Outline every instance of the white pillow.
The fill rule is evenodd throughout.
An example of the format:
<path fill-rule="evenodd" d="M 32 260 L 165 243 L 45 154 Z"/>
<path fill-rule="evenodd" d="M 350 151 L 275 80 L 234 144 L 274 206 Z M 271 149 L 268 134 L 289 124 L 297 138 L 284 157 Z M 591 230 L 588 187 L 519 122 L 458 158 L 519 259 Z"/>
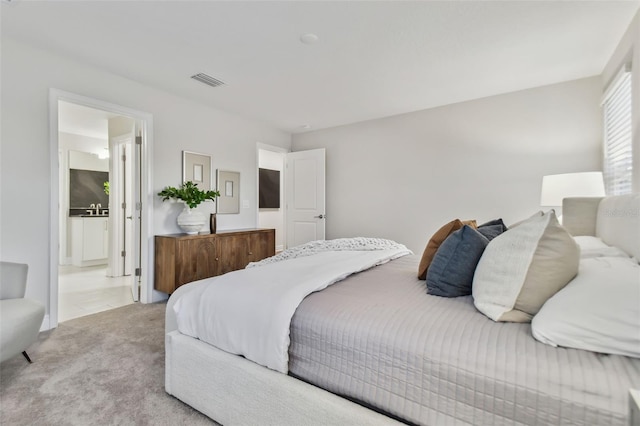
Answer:
<path fill-rule="evenodd" d="M 475 305 L 478 310 L 495 321 L 529 322 L 547 300 L 563 287 L 577 274 L 579 259 L 579 247 L 569 233 L 559 223 L 552 209 L 543 215 L 534 215 L 516 227 L 505 232 L 492 240 L 486 248 L 477 266 L 474 277 L 472 291 Z"/>
<path fill-rule="evenodd" d="M 573 281 L 546 302 L 532 322 L 532 333 L 537 340 L 550 345 L 581 349 L 604 353 L 640 357 L 640 266 L 628 258 L 614 257 L 600 257 L 581 260 L 579 273 Z"/>
<path fill-rule="evenodd" d="M 605 249 L 611 246 L 606 245 L 600 238 L 593 236 L 574 236 L 573 238 L 579 246 L 580 246 L 581 250 L 590 250 Z"/>
<path fill-rule="evenodd" d="M 603 242 L 600 238 L 592 236 L 576 236 L 574 239 L 581 249 L 581 258 L 606 257 L 622 257 L 629 258 L 629 255 L 622 250 L 616 247 L 610 246 Z"/>

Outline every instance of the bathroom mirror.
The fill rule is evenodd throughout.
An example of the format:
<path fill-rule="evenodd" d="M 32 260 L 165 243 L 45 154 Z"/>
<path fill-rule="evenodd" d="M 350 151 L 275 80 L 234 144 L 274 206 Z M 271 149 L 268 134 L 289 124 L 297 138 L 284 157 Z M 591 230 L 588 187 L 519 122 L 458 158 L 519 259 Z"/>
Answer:
<path fill-rule="evenodd" d="M 188 151 L 183 151 L 183 182 L 190 181 L 196 183 L 199 189 L 204 191 L 208 191 L 212 189 L 211 180 L 211 156 L 204 154 Z"/>
<path fill-rule="evenodd" d="M 240 212 L 239 191 L 240 173 L 238 172 L 217 170 L 217 189 L 220 193 L 220 195 L 217 199 L 217 214 L 236 214 Z"/>

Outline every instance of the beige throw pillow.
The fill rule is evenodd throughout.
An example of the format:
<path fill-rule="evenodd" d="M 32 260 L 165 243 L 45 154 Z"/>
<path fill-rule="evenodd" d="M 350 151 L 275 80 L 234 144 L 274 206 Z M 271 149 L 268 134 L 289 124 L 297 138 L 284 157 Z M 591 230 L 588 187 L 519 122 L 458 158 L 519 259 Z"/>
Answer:
<path fill-rule="evenodd" d="M 458 218 L 442 226 L 430 239 L 424 251 L 419 265 L 418 276 L 420 280 L 426 280 L 427 271 L 439 247 L 446 239 L 449 235 L 461 228 L 465 225 L 469 225 L 475 229 L 477 228 L 477 224 L 475 220 L 460 221 Z"/>
<path fill-rule="evenodd" d="M 477 266 L 474 277 L 472 291 L 476 308 L 494 321 L 529 322 L 547 300 L 561 289 L 577 275 L 580 251 L 579 247 L 569 233 L 559 224 L 554 211 L 552 210 L 542 215 L 535 215 L 515 227 L 493 239 L 486 248 Z"/>

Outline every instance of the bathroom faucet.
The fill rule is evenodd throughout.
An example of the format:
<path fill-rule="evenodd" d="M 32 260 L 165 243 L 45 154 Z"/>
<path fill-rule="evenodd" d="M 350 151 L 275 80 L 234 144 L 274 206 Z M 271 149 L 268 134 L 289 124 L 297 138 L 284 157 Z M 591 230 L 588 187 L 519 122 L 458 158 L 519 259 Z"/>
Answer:
<path fill-rule="evenodd" d="M 96 215 L 100 215 L 101 204 L 99 202 L 96 206 Z"/>
<path fill-rule="evenodd" d="M 89 209 L 86 210 L 87 213 L 89 213 L 89 215 L 93 215 L 94 211 L 92 211 L 96 209 L 96 207 L 94 203 L 92 203 L 91 205 L 90 203 Z"/>

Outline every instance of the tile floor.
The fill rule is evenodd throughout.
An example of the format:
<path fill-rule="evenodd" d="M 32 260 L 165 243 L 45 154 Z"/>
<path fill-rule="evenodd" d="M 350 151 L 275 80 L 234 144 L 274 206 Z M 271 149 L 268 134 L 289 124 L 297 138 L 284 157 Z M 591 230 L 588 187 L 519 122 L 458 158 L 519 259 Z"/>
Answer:
<path fill-rule="evenodd" d="M 59 266 L 59 296 L 58 321 L 61 322 L 87 315 L 112 309 L 133 303 L 133 300 L 129 283 L 130 277 L 111 278 L 106 276 L 106 266 L 86 267 L 79 267 L 68 265 Z"/>

